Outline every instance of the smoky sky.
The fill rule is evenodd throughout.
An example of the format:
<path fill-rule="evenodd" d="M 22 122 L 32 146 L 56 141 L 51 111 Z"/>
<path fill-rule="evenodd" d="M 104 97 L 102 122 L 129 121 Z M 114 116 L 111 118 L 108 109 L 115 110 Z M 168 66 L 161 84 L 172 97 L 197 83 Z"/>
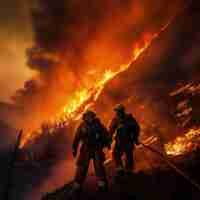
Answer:
<path fill-rule="evenodd" d="M 0 97 L 0 101 L 8 101 L 10 96 L 20 87 L 23 87 L 23 82 L 31 76 L 31 71 L 27 68 L 26 63 L 25 50 L 31 45 L 32 41 L 32 30 L 29 12 L 29 4 L 27 4 L 27 1 L 21 0 L 9 0 L 5 1 L 0 1 L 0 44 L 1 42 L 0 49 L 0 88 L 1 92 Z"/>
<path fill-rule="evenodd" d="M 88 73 L 94 70 L 104 71 L 110 66 L 114 70 L 122 64 L 127 63 L 130 59 L 132 52 L 134 42 L 138 40 L 143 33 L 154 32 L 158 31 L 168 20 L 174 14 L 185 5 L 185 1 L 181 0 L 177 0 L 172 3 L 167 0 L 156 0 L 152 1 L 146 0 L 99 0 L 95 1 L 87 0 L 62 0 L 58 1 L 50 0 L 27 1 L 20 0 L 16 1 L 9 1 L 1 3 L 1 27 L 2 33 L 7 33 L 3 36 L 5 43 L 3 47 L 5 53 L 10 53 L 8 57 L 4 56 L 4 60 L 12 62 L 12 67 L 0 67 L 5 70 L 2 74 L 13 74 L 13 80 L 19 79 L 21 84 L 25 82 L 23 87 L 13 94 L 16 103 L 35 110 L 30 113 L 33 117 L 35 112 L 37 121 L 38 119 L 37 113 L 45 119 L 49 114 L 46 108 L 51 109 L 51 114 L 54 115 L 56 111 L 65 105 L 68 97 L 81 86 L 88 86 L 88 79 L 92 79 Z M 2 88 L 11 87 L 13 90 L 17 88 L 17 83 L 14 87 L 5 80 L 0 82 Z M 154 68 L 160 68 L 161 73 L 167 69 L 162 63 L 158 64 Z M 36 72 L 37 77 L 27 78 L 32 72 Z M 165 42 L 172 44 L 176 42 L 173 34 L 173 40 Z M 163 48 L 159 48 L 155 51 L 159 52 Z M 16 62 L 22 61 L 16 67 Z M 14 53 L 10 54 L 14 47 Z M 161 59 L 157 55 L 156 60 Z M 18 58 L 20 52 L 21 59 Z M 135 72 L 131 76 L 135 77 Z M 158 73 L 153 77 L 159 76 Z M 8 42 L 12 41 L 12 45 Z"/>
<path fill-rule="evenodd" d="M 95 1 L 85 0 L 84 2 L 79 0 L 61 0 L 58 2 L 51 0 L 32 0 L 28 1 L 22 0 L 9 0 L 0 2 L 0 25 L 2 45 L 1 46 L 1 66 L 0 87 L 2 88 L 1 99 L 6 99 L 18 88 L 22 87 L 24 81 L 29 79 L 31 75 L 32 69 L 41 72 L 48 72 L 45 78 L 48 83 L 52 79 L 52 73 L 55 74 L 55 69 L 61 68 L 55 63 L 54 54 L 59 54 L 59 59 L 71 68 L 65 67 L 64 72 L 67 71 L 66 75 L 66 79 L 72 80 L 72 84 L 77 84 L 77 76 L 80 80 L 80 74 L 84 73 L 85 66 L 93 65 L 97 65 L 96 59 L 101 66 L 114 64 L 118 65 L 124 62 L 124 58 L 129 55 L 132 44 L 132 40 L 137 39 L 141 32 L 148 28 L 153 24 L 159 27 L 164 18 L 167 18 L 176 6 L 178 0 L 169 5 L 167 0 L 160 1 L 156 0 L 151 4 L 146 0 L 141 1 L 123 0 L 102 0 Z M 7 84 L 7 78 L 12 78 L 14 84 Z M 50 60 L 42 53 L 53 55 Z M 113 55 L 108 56 L 114 47 Z M 37 56 L 37 53 L 42 51 L 41 56 Z M 164 16 L 162 14 L 164 8 L 165 10 Z"/>

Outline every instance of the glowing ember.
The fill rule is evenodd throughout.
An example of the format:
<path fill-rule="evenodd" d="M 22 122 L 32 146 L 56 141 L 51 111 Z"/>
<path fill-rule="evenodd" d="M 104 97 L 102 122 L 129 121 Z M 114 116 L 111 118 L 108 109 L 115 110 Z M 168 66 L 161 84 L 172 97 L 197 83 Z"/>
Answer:
<path fill-rule="evenodd" d="M 171 93 L 170 92 L 170 96 L 175 96 L 182 93 L 189 94 L 193 95 L 194 94 L 200 93 L 200 84 L 197 84 L 189 83 L 176 90 Z"/>
<path fill-rule="evenodd" d="M 176 156 L 185 154 L 192 151 L 193 150 L 197 147 L 200 142 L 200 129 L 191 129 L 182 137 L 177 137 L 174 141 L 169 143 L 165 145 L 166 153 L 169 155 Z"/>

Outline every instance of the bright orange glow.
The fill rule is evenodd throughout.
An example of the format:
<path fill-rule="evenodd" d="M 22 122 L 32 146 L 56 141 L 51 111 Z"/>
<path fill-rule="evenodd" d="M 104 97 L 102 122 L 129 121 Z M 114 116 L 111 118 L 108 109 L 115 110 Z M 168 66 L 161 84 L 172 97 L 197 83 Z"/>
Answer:
<path fill-rule="evenodd" d="M 193 150 L 194 150 L 195 146 L 195 142 L 196 143 L 200 141 L 200 129 L 190 129 L 185 135 L 181 137 L 177 137 L 174 141 L 169 143 L 165 145 L 166 153 L 169 155 L 176 156 L 185 154 Z"/>
<path fill-rule="evenodd" d="M 92 106 L 99 96 L 107 83 L 119 74 L 125 71 L 130 68 L 143 52 L 151 45 L 154 40 L 158 38 L 161 33 L 167 28 L 170 23 L 168 23 L 157 33 L 150 33 L 143 35 L 142 40 L 135 45 L 134 45 L 132 58 L 130 59 L 129 63 L 125 64 L 122 65 L 118 67 L 118 70 L 112 70 L 112 69 L 108 67 L 105 71 L 98 75 L 99 78 L 94 81 L 90 83 L 90 87 L 83 86 L 78 89 L 70 96 L 68 98 L 65 105 L 59 113 L 54 117 L 50 120 L 52 124 L 58 124 L 62 125 L 63 123 L 67 123 L 72 120 L 78 120 L 85 111 Z M 25 145 L 27 141 L 34 139 L 35 137 L 41 133 L 41 131 L 37 131 L 37 135 L 36 133 L 31 133 L 26 135 L 22 142 L 21 147 Z M 91 75 L 95 74 L 94 70 Z"/>

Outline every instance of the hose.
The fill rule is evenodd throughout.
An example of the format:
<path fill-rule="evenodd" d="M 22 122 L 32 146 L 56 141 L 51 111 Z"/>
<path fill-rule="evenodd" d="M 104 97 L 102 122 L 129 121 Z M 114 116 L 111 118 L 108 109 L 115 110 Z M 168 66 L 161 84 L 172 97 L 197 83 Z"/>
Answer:
<path fill-rule="evenodd" d="M 142 143 L 140 143 L 141 145 L 154 153 L 156 153 L 163 161 L 177 173 L 183 177 L 192 185 L 200 192 L 200 185 L 195 181 L 188 175 L 177 167 L 176 166 L 176 165 L 171 162 L 165 155 L 153 148 L 149 146 Z"/>

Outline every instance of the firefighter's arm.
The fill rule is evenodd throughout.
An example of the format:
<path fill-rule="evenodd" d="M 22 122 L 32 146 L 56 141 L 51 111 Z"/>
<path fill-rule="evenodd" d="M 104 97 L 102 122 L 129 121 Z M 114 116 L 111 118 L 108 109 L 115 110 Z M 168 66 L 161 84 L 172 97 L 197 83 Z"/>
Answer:
<path fill-rule="evenodd" d="M 109 134 L 110 138 L 112 138 L 117 128 L 117 120 L 114 118 L 111 122 L 109 126 Z"/>
<path fill-rule="evenodd" d="M 109 137 L 109 133 L 106 127 L 102 124 L 102 126 L 101 124 L 103 136 L 105 143 L 106 147 L 110 149 L 111 148 L 112 138 Z"/>
<path fill-rule="evenodd" d="M 136 136 L 135 140 L 135 144 L 138 145 L 140 144 L 139 140 L 139 136 L 140 135 Z"/>
<path fill-rule="evenodd" d="M 134 144 L 139 145 L 139 140 L 138 135 L 137 135 L 135 130 L 132 129 L 130 133 L 131 134 L 130 137 L 130 141 Z"/>
<path fill-rule="evenodd" d="M 76 157 L 78 147 L 81 139 L 82 125 L 80 125 L 77 129 L 75 133 L 75 135 L 72 146 L 72 152 L 74 157 Z"/>
<path fill-rule="evenodd" d="M 133 134 L 134 136 L 134 141 L 136 145 L 139 145 L 140 144 L 139 140 L 140 132 L 140 127 L 138 123 L 137 122 L 136 120 L 135 122 L 135 126 Z"/>

